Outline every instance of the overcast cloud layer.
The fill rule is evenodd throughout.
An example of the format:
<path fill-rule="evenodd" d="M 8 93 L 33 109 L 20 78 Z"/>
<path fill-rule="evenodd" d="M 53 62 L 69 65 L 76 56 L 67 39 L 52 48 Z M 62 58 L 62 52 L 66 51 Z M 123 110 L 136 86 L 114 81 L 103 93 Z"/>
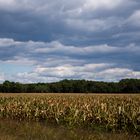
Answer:
<path fill-rule="evenodd" d="M 7 80 L 23 82 L 49 82 L 58 81 L 64 79 L 83 79 L 92 80 L 113 81 L 117 81 L 124 78 L 140 78 L 140 10 L 140 0 L 100 0 L 96 1 L 92 0 L 73 0 L 69 1 L 65 0 L 10 0 L 0 0 L 0 82 Z"/>

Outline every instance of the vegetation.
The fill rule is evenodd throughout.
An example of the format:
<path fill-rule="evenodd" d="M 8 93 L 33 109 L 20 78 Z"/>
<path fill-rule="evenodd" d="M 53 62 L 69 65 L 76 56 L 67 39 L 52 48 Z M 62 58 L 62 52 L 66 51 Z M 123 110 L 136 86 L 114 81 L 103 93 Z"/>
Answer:
<path fill-rule="evenodd" d="M 5 93 L 140 93 L 140 79 L 125 79 L 115 83 L 113 82 L 99 82 L 95 81 L 77 80 L 64 80 L 59 82 L 51 83 L 37 83 L 27 84 L 23 84 L 16 82 L 5 81 L 3 84 L 0 84 L 0 92 Z"/>
<path fill-rule="evenodd" d="M 37 121 L 42 122 L 53 125 L 66 126 L 70 128 L 80 128 L 92 130 L 102 131 L 121 132 L 119 131 L 129 132 L 137 134 L 140 134 L 140 95 L 96 95 L 74 94 L 76 95 L 68 94 L 11 94 L 0 94 L 0 119 L 10 119 L 17 120 L 22 122 L 23 120 L 30 121 Z"/>
<path fill-rule="evenodd" d="M 139 140 L 140 138 L 140 136 L 131 135 L 126 133 L 102 133 L 85 130 L 73 129 L 67 129 L 63 127 L 59 127 L 47 126 L 43 123 L 33 122 L 20 122 L 8 120 L 1 120 L 0 123 L 0 140 L 113 140 Z"/>

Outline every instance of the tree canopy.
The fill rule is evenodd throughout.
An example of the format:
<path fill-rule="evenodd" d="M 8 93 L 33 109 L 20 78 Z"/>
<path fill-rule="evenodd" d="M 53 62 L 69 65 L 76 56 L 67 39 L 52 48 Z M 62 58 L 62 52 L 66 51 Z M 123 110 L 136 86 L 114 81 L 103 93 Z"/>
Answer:
<path fill-rule="evenodd" d="M 6 81 L 1 84 L 0 85 L 0 92 L 3 93 L 140 93 L 140 79 L 125 79 L 121 80 L 118 82 L 102 82 L 96 81 L 78 80 L 68 80 L 66 79 L 61 81 L 52 83 L 39 83 L 23 84 L 18 82 L 14 82 Z"/>

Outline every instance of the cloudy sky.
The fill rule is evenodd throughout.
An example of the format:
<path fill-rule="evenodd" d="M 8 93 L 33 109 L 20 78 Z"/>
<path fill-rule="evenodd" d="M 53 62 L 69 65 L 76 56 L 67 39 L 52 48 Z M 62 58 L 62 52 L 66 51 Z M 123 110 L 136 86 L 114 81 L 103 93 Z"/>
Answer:
<path fill-rule="evenodd" d="M 58 81 L 64 79 L 82 79 L 104 81 L 117 81 L 126 78 L 140 78 L 140 0 L 0 0 L 0 82 L 6 80 L 22 82 L 49 82 Z"/>

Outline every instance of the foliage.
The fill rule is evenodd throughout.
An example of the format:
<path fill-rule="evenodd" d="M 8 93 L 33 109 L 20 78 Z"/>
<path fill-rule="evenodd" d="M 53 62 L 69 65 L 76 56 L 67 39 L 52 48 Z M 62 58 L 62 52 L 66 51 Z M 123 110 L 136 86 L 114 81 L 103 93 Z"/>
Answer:
<path fill-rule="evenodd" d="M 51 83 L 37 83 L 27 84 L 23 84 L 16 82 L 5 81 L 3 84 L 0 84 L 0 92 L 7 93 L 140 93 L 140 79 L 125 79 L 118 82 L 99 82 L 95 81 L 77 80 L 64 80 L 59 82 Z"/>

